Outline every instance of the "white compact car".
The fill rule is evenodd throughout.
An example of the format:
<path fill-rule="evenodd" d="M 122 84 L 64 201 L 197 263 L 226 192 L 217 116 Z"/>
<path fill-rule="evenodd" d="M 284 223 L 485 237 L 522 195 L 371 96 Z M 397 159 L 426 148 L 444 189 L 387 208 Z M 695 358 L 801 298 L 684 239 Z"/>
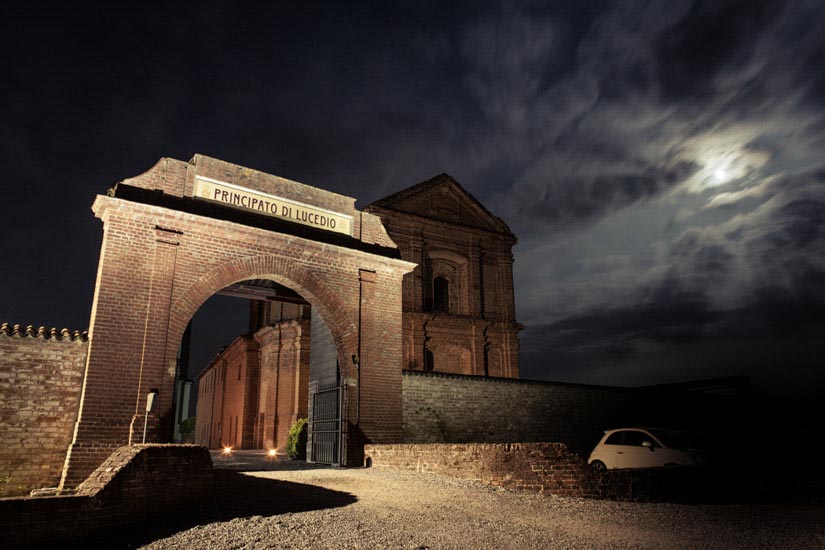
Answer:
<path fill-rule="evenodd" d="M 663 467 L 695 465 L 703 462 L 699 452 L 690 449 L 691 445 L 677 433 L 663 429 L 647 428 L 627 428 L 607 430 L 588 458 L 588 462 L 594 470 L 600 471 L 607 469 Z"/>

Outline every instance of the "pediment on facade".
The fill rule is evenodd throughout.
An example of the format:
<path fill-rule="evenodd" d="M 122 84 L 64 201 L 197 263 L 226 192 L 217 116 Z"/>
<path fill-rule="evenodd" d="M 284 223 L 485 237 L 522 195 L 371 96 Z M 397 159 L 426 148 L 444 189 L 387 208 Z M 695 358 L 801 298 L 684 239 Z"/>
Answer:
<path fill-rule="evenodd" d="M 490 212 L 474 197 L 461 186 L 457 181 L 447 174 L 442 174 L 375 202 L 371 206 L 383 209 L 392 210 L 426 218 L 478 228 L 499 233 L 512 234 L 508 226 L 499 218 Z"/>

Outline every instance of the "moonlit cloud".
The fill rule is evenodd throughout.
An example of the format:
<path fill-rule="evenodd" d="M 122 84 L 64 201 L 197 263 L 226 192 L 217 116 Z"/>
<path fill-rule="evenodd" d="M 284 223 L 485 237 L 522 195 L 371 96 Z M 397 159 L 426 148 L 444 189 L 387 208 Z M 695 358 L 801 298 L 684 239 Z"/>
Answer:
<path fill-rule="evenodd" d="M 141 5 L 91 13 L 32 4 L 5 9 L 0 38 L 10 66 L 0 87 L 0 162 L 11 200 L 0 204 L 9 233 L 5 244 L 18 261 L 0 268 L 1 283 L 31 300 L 0 302 L 0 313 L 64 315 L 73 327 L 87 322 L 100 228 L 87 210 L 93 196 L 118 180 L 144 171 L 161 155 L 187 159 L 196 151 L 359 198 L 359 206 L 442 172 L 449 172 L 510 225 L 520 240 L 514 254 L 518 319 L 528 327 L 522 334 L 522 372 L 529 377 L 599 383 L 643 383 L 737 373 L 776 380 L 787 362 L 800 379 L 815 380 L 815 356 L 825 355 L 820 335 L 825 327 L 824 185 L 825 161 L 825 6 L 816 1 L 706 0 L 559 2 L 439 3 L 424 1 L 390 7 L 353 3 L 326 6 L 272 4 L 245 10 L 207 0 L 197 11 L 168 6 L 162 15 Z M 73 246 L 60 253 L 25 255 L 27 251 L 68 232 Z M 71 279 L 49 276 L 70 264 Z M 57 313 L 51 305 L 63 299 L 72 305 Z"/>
<path fill-rule="evenodd" d="M 524 333 L 527 372 L 542 372 L 541 353 L 564 356 L 571 365 L 602 372 L 605 364 L 643 361 L 650 344 L 664 341 L 701 342 L 717 329 L 726 333 L 746 311 L 754 338 L 779 323 L 822 323 L 821 300 L 804 301 L 823 294 L 822 182 L 819 169 L 823 134 L 823 102 L 812 99 L 810 91 L 821 87 L 821 70 L 811 71 L 811 56 L 822 55 L 823 41 L 813 21 L 823 21 L 822 9 L 810 3 L 778 7 L 770 3 L 739 2 L 619 4 L 603 12 L 576 44 L 576 63 L 555 78 L 525 62 L 512 72 L 469 69 L 476 79 L 488 79 L 483 89 L 501 93 L 477 94 L 487 124 L 504 151 L 518 151 L 520 162 L 509 187 L 492 195 L 522 239 L 517 277 L 520 312 L 529 329 Z M 514 30 L 525 15 L 496 15 L 496 51 L 503 66 L 506 59 L 540 59 L 550 68 L 562 48 L 526 40 Z M 555 37 L 564 25 L 551 19 L 533 19 Z M 507 28 L 514 34 L 511 42 L 505 43 Z M 506 94 L 523 84 L 522 94 Z M 483 66 L 491 66 L 487 49 Z"/>

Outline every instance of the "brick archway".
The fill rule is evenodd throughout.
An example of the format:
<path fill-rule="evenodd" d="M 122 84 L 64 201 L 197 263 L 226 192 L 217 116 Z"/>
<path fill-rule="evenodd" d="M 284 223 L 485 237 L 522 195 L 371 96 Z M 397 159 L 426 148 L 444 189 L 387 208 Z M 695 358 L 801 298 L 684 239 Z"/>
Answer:
<path fill-rule="evenodd" d="M 358 211 L 350 198 L 198 155 L 188 163 L 165 158 L 145 174 L 120 183 L 106 196 L 98 196 L 92 209 L 103 222 L 104 232 L 89 334 L 89 347 L 80 408 L 60 485 L 65 489 L 75 487 L 119 446 L 140 441 L 146 391 L 159 388 L 157 409 L 150 417 L 147 442 L 170 441 L 177 351 L 184 328 L 199 307 L 212 295 L 231 284 L 245 279 L 268 278 L 294 289 L 313 305 L 329 328 L 338 351 L 345 390 L 343 420 L 343 456 L 346 466 L 360 463 L 363 443 L 393 443 L 401 438 L 402 277 L 415 266 L 403 260 L 376 216 Z M 315 221 L 335 216 L 350 223 L 345 234 L 330 232 L 328 227 L 313 227 L 206 200 L 198 190 L 197 180 L 240 192 L 315 212 Z"/>
<path fill-rule="evenodd" d="M 220 291 L 235 283 L 252 279 L 268 279 L 287 287 L 301 295 L 313 308 L 329 331 L 337 355 L 341 379 L 347 379 L 352 363 L 345 351 L 358 344 L 349 342 L 344 335 L 357 335 L 357 325 L 346 314 L 347 309 L 337 293 L 333 292 L 324 281 L 305 266 L 277 256 L 261 256 L 256 258 L 234 260 L 218 266 L 192 283 L 172 305 L 169 323 L 166 357 L 175 356 L 187 325 L 203 304 Z M 174 380 L 170 377 L 165 377 L 160 393 L 164 395 L 174 395 Z M 144 391 L 139 391 L 137 395 L 138 402 L 143 397 Z M 148 389 L 145 385 L 141 384 L 142 390 Z M 162 425 L 165 419 L 159 419 Z"/>
<path fill-rule="evenodd" d="M 169 346 L 175 346 L 175 341 L 179 342 L 187 324 L 206 301 L 218 292 L 234 283 L 251 279 L 270 279 L 297 292 L 313 306 L 330 330 L 341 360 L 342 368 L 346 368 L 343 352 L 345 345 L 343 334 L 356 334 L 357 328 L 353 321 L 340 313 L 345 311 L 345 305 L 334 291 L 308 268 L 277 256 L 263 256 L 256 258 L 231 261 L 214 269 L 193 282 L 172 305 L 169 326 Z"/>

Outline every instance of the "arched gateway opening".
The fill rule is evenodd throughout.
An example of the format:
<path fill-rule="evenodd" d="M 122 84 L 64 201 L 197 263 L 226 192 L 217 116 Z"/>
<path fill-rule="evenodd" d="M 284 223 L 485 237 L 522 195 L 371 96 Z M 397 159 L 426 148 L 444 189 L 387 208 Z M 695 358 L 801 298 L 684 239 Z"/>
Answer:
<path fill-rule="evenodd" d="M 104 231 L 89 333 L 89 348 L 80 409 L 60 484 L 65 490 L 76 486 L 117 447 L 142 441 L 147 393 L 157 389 L 156 405 L 147 422 L 146 442 L 170 442 L 174 439 L 175 391 L 180 344 L 190 319 L 209 297 L 244 281 L 272 281 L 301 295 L 324 322 L 334 343 L 341 389 L 340 462 L 345 465 L 361 465 L 363 444 L 401 441 L 402 277 L 416 265 L 403 261 L 377 216 L 356 210 L 354 199 L 196 154 L 190 162 L 164 158 L 145 174 L 125 180 L 94 201 L 93 212 L 103 221 Z"/>
<path fill-rule="evenodd" d="M 292 426 L 300 419 L 307 419 L 312 436 L 309 441 L 307 456 L 310 461 L 329 464 L 340 464 L 341 382 L 339 351 L 331 332 L 316 308 L 299 294 L 271 279 L 260 278 L 237 282 L 219 291 L 200 307 L 184 334 L 178 359 L 178 380 L 175 393 L 175 425 L 179 427 L 182 419 L 194 412 L 195 425 L 185 441 L 213 449 L 258 450 L 278 456 L 287 454 L 288 435 Z M 175 433 L 175 441 L 180 443 L 184 438 L 179 429 Z M 188 384 L 192 392 L 185 391 Z"/>

